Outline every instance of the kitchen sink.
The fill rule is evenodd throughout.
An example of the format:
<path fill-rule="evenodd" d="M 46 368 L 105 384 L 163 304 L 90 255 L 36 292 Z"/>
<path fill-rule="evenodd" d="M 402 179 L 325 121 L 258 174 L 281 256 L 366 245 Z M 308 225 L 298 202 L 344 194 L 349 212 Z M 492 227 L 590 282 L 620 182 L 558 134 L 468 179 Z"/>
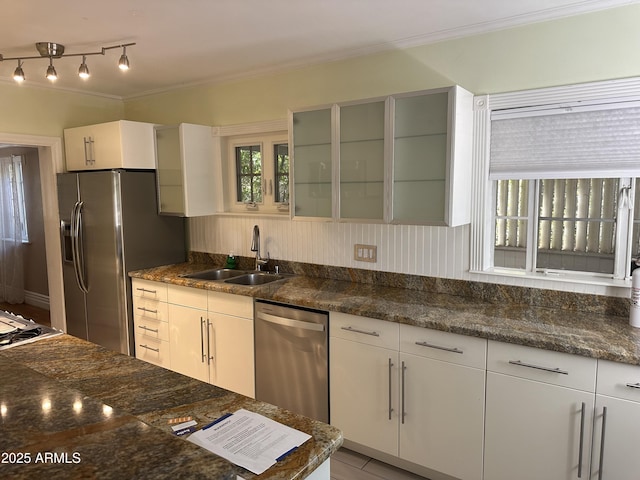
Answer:
<path fill-rule="evenodd" d="M 267 272 L 256 272 L 237 276 L 224 281 L 226 283 L 250 286 L 261 285 L 269 283 L 287 278 L 288 277 L 280 274 L 269 273 Z"/>
<path fill-rule="evenodd" d="M 187 278 L 203 280 L 222 280 L 240 276 L 245 275 L 247 271 L 229 269 L 221 268 L 217 268 L 219 269 L 214 269 L 196 272 L 195 273 L 180 275 L 184 278 Z"/>

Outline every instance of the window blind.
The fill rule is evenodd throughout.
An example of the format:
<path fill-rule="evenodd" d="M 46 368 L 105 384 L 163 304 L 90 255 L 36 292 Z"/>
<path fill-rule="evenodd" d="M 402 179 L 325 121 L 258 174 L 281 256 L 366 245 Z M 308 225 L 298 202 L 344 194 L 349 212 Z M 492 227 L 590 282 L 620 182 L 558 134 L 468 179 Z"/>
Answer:
<path fill-rule="evenodd" d="M 496 111 L 492 113 L 491 128 L 489 177 L 493 180 L 502 179 L 536 179 L 640 176 L 640 102 L 627 102 L 616 104 L 527 109 Z"/>

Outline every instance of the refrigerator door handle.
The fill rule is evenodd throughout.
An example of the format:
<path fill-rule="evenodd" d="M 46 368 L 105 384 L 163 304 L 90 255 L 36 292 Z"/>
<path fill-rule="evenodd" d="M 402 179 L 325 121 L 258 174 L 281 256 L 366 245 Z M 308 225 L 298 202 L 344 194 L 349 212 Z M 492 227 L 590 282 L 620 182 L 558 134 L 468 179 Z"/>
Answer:
<path fill-rule="evenodd" d="M 83 202 L 76 202 L 72 211 L 71 229 L 72 247 L 72 252 L 74 268 L 78 285 L 81 291 L 87 294 L 88 290 L 85 275 L 84 255 L 82 237 L 82 214 Z"/>

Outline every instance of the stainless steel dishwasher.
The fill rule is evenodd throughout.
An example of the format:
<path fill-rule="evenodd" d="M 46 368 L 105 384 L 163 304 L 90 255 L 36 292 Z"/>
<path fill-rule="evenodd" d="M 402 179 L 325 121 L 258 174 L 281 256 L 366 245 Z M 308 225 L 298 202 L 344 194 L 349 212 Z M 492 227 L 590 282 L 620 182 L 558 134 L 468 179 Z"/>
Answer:
<path fill-rule="evenodd" d="M 255 306 L 255 365 L 256 399 L 270 403 L 329 424 L 328 332 L 328 313 L 321 311 L 300 307 L 295 307 L 256 299 Z"/>

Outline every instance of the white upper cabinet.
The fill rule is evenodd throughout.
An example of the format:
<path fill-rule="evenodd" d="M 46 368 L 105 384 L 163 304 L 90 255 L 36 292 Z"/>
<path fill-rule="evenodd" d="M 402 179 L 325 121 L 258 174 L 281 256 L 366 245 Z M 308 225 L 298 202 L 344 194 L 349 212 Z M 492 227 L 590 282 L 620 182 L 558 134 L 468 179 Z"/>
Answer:
<path fill-rule="evenodd" d="M 391 218 L 393 223 L 410 224 L 441 224 L 453 226 L 470 223 L 470 212 L 472 120 L 472 107 L 473 95 L 459 87 L 455 86 L 448 89 L 432 92 L 392 96 L 393 110 L 392 122 L 393 136 L 393 158 L 392 207 Z"/>
<path fill-rule="evenodd" d="M 298 112 L 290 114 L 290 144 L 295 154 L 295 161 L 293 179 L 293 192 L 295 196 L 293 211 L 293 216 L 331 218 L 332 214 L 332 184 L 333 180 L 332 155 L 332 107 L 323 109 Z"/>
<path fill-rule="evenodd" d="M 176 126 L 156 127 L 155 132 L 155 155 L 157 167 L 157 173 L 159 204 L 159 213 L 163 214 L 190 217 L 195 216 L 210 215 L 216 212 L 215 201 L 213 146 L 212 129 L 208 126 L 188 124 L 184 123 Z"/>
<path fill-rule="evenodd" d="M 293 147 L 292 157 L 294 217 L 407 224 L 458 226 L 470 222 L 470 209 L 472 122 L 472 94 L 457 86 L 447 88 L 394 95 L 388 97 L 333 105 L 316 109 L 290 112 L 290 143 Z"/>
<path fill-rule="evenodd" d="M 339 215 L 340 219 L 353 219 L 382 220 L 384 216 L 385 139 L 386 135 L 385 124 L 386 113 L 385 101 L 373 102 L 339 107 L 339 126 Z"/>
<path fill-rule="evenodd" d="M 100 170 L 122 168 L 155 170 L 154 143 L 154 125 L 149 123 L 126 121 L 122 120 L 100 124 L 64 129 L 66 165 L 68 171 Z"/>

